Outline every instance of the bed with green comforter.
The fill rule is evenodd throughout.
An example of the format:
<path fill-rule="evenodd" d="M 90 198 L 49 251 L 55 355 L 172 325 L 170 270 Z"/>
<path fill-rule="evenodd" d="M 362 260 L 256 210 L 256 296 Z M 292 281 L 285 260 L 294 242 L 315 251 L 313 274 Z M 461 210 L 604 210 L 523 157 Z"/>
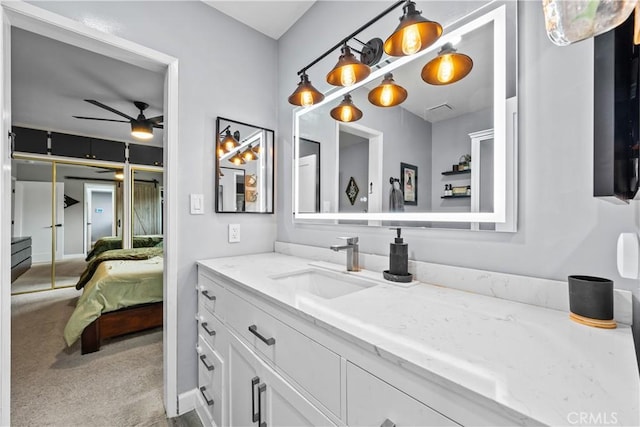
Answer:
<path fill-rule="evenodd" d="M 116 249 L 122 249 L 122 237 L 110 236 L 108 237 L 103 237 L 96 241 L 92 249 L 88 254 L 85 260 L 89 261 L 103 252 Z M 140 235 L 138 236 L 133 236 L 132 241 L 132 248 L 145 247 L 151 247 L 155 246 L 163 241 L 163 235 Z"/>
<path fill-rule="evenodd" d="M 137 260 L 113 260 L 101 262 L 89 280 L 84 286 L 82 295 L 78 301 L 76 307 L 67 324 L 64 331 L 64 338 L 69 347 L 80 338 L 83 330 L 103 313 L 109 312 L 141 304 L 163 301 L 163 257 L 159 255 L 149 259 Z"/>

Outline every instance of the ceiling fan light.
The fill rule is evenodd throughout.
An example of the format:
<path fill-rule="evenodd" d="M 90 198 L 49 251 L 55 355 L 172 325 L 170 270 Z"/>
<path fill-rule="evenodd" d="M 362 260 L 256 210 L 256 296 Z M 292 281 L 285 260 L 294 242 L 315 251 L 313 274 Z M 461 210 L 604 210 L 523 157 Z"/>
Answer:
<path fill-rule="evenodd" d="M 324 99 L 324 95 L 315 88 L 310 82 L 306 73 L 301 74 L 301 80 L 298 84 L 298 86 L 294 92 L 289 96 L 288 100 L 290 104 L 300 106 L 306 107 L 320 102 Z"/>
<path fill-rule="evenodd" d="M 224 137 L 221 143 L 221 145 L 225 152 L 230 152 L 235 148 L 239 146 L 238 142 L 231 133 L 229 129 L 227 129 Z"/>
<path fill-rule="evenodd" d="M 370 67 L 357 60 L 349 48 L 346 44 L 342 48 L 341 52 L 342 52 L 336 65 L 327 75 L 326 79 L 329 84 L 336 86 L 351 86 L 367 78 L 371 72 Z"/>
<path fill-rule="evenodd" d="M 392 107 L 400 104 L 406 100 L 408 93 L 404 88 L 396 84 L 391 73 L 387 73 L 379 86 L 370 91 L 368 97 L 369 101 L 374 105 L 381 107 Z"/>
<path fill-rule="evenodd" d="M 422 79 L 427 83 L 434 85 L 446 85 L 454 83 L 462 79 L 468 75 L 473 67 L 473 61 L 469 56 L 459 53 L 453 48 L 451 44 L 447 43 L 442 48 L 436 57 L 427 63 L 423 68 L 421 74 Z"/>
<path fill-rule="evenodd" d="M 416 10 L 416 6 L 414 2 L 409 0 L 403 7 L 404 12 L 399 24 L 395 30 L 387 39 L 384 44 L 384 52 L 391 56 L 405 56 L 414 54 L 425 49 L 434 43 L 441 35 L 443 31 L 442 26 L 437 22 L 431 21 L 421 16 L 421 12 Z"/>
<path fill-rule="evenodd" d="M 349 94 L 346 94 L 342 102 L 336 107 L 332 109 L 330 113 L 331 117 L 338 121 L 345 122 L 353 122 L 359 120 L 363 115 L 362 111 L 357 108 L 353 103 Z"/>
<path fill-rule="evenodd" d="M 153 136 L 152 125 L 153 124 L 145 120 L 143 121 L 136 120 L 132 120 L 131 123 L 131 135 L 138 139 L 145 140 L 150 140 Z"/>

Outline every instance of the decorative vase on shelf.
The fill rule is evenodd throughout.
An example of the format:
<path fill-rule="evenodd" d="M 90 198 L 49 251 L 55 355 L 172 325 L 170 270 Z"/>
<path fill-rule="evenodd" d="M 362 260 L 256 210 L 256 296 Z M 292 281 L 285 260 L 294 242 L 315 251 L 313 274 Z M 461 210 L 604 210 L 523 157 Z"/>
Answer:
<path fill-rule="evenodd" d="M 623 23 L 628 17 L 638 2 L 637 0 L 542 0 L 547 34 L 551 41 L 558 46 L 565 46 L 605 32 Z"/>

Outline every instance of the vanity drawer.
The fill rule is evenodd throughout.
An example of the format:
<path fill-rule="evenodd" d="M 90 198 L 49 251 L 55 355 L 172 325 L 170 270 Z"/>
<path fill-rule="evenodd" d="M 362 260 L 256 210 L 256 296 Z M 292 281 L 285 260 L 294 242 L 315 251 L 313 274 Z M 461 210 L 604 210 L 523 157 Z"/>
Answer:
<path fill-rule="evenodd" d="M 199 272 L 198 279 L 198 284 L 197 288 L 198 292 L 198 300 L 201 301 L 204 307 L 223 321 L 225 318 L 225 305 L 224 303 L 226 291 L 223 286 L 219 284 L 216 280 L 209 276 Z"/>
<path fill-rule="evenodd" d="M 198 323 L 198 334 L 211 348 L 220 352 L 220 349 L 224 349 L 224 343 L 225 327 L 212 313 L 205 309 L 202 303 L 198 305 L 199 310 L 196 316 Z"/>
<path fill-rule="evenodd" d="M 217 426 L 222 426 L 224 406 L 223 401 L 223 380 L 224 370 L 223 361 L 218 356 L 200 336 L 196 349 L 198 356 L 198 398 L 200 409 L 205 411 L 207 418 L 212 419 Z"/>
<path fill-rule="evenodd" d="M 340 356 L 236 295 L 232 292 L 227 292 L 228 307 L 227 316 L 227 325 L 234 329 L 241 336 L 265 359 L 271 362 L 290 377 L 328 409 L 339 417 L 341 408 L 340 365 Z"/>
<path fill-rule="evenodd" d="M 347 424 L 354 426 L 390 426 L 394 425 L 398 427 L 411 426 L 459 426 L 455 422 L 364 370 L 348 361 L 347 366 Z"/>

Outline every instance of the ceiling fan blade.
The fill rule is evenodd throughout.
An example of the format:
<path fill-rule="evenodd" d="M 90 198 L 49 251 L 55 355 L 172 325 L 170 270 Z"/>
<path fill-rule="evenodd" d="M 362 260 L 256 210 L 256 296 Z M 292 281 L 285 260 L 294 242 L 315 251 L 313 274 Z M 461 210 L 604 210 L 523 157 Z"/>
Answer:
<path fill-rule="evenodd" d="M 163 125 L 157 124 L 153 124 L 153 126 L 152 124 L 153 128 L 162 129 L 164 128 Z"/>
<path fill-rule="evenodd" d="M 147 120 L 157 124 L 158 123 L 162 123 L 163 121 L 163 115 L 162 115 L 150 118 L 147 119 Z"/>
<path fill-rule="evenodd" d="M 97 118 L 91 117 L 77 116 L 73 116 L 74 118 L 91 120 L 106 121 L 113 122 L 130 123 L 129 121 L 121 120 L 109 119 Z"/>
<path fill-rule="evenodd" d="M 93 100 L 85 99 L 85 101 L 101 108 L 105 109 L 130 120 L 135 120 L 134 118 L 126 114 L 112 108 L 95 100 Z"/>

